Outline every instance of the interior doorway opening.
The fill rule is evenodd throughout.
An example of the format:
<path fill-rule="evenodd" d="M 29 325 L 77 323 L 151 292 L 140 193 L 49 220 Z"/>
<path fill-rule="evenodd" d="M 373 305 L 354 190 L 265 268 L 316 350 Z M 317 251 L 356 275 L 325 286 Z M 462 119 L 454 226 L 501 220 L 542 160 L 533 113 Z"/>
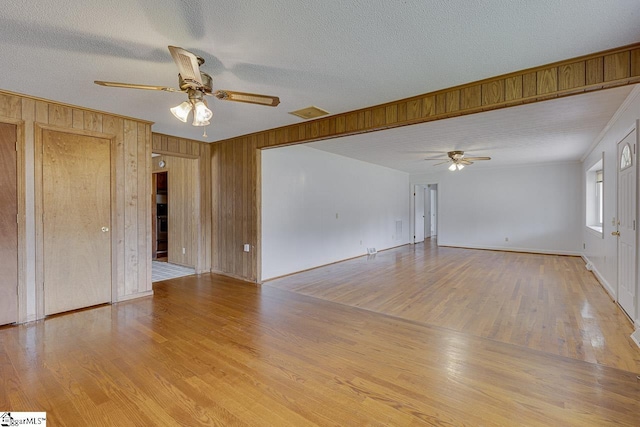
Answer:
<path fill-rule="evenodd" d="M 168 262 L 168 172 L 164 172 L 157 172 L 152 175 L 153 183 L 152 187 L 154 190 L 152 198 L 152 210 L 153 214 L 152 229 L 152 243 L 153 241 L 152 259 L 155 261 Z"/>

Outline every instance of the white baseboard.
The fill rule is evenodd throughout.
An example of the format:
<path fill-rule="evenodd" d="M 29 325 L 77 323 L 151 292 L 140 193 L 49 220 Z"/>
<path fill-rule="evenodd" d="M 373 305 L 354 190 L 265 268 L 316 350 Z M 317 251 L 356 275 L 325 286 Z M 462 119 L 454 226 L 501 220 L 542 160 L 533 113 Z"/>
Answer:
<path fill-rule="evenodd" d="M 581 256 L 580 252 L 573 251 L 551 250 L 540 249 L 522 248 L 507 247 L 497 246 L 471 245 L 463 244 L 457 244 L 443 243 L 439 242 L 438 246 L 463 248 L 470 249 L 490 250 L 511 252 L 543 254 L 552 255 L 577 256 Z"/>
<path fill-rule="evenodd" d="M 636 329 L 631 335 L 631 339 L 635 342 L 638 347 L 640 347 L 640 329 Z"/>
<path fill-rule="evenodd" d="M 582 259 L 584 260 L 586 264 L 591 264 L 591 270 L 594 275 L 606 291 L 610 296 L 614 302 L 617 302 L 617 296 L 614 288 L 610 284 L 603 276 L 593 264 L 585 254 L 581 254 Z"/>

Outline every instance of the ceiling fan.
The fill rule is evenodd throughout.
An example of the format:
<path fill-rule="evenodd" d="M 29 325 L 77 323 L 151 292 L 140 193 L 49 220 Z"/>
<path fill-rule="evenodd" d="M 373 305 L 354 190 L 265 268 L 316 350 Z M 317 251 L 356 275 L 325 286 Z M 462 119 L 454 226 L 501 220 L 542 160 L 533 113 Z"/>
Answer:
<path fill-rule="evenodd" d="M 449 151 L 447 154 L 449 159 L 433 165 L 435 166 L 448 163 L 452 163 L 451 164 L 448 169 L 451 171 L 460 170 L 464 168 L 464 166 L 473 164 L 476 160 L 477 161 L 491 160 L 491 157 L 465 157 L 464 151 L 457 150 L 453 151 Z M 441 158 L 427 158 L 424 160 L 434 160 L 432 161 L 444 160 Z"/>
<path fill-rule="evenodd" d="M 273 96 L 225 90 L 213 91 L 212 86 L 213 80 L 211 76 L 200 70 L 200 66 L 204 64 L 204 59 L 180 47 L 167 46 L 179 72 L 178 77 L 179 89 L 169 87 L 102 81 L 94 81 L 94 83 L 102 86 L 164 91 L 169 92 L 183 92 L 188 94 L 188 100 L 170 109 L 174 116 L 183 122 L 186 122 L 191 111 L 194 111 L 192 126 L 208 126 L 213 115 L 204 98 L 207 95 L 213 96 L 220 100 L 241 102 L 276 107 L 280 102 L 279 97 Z"/>

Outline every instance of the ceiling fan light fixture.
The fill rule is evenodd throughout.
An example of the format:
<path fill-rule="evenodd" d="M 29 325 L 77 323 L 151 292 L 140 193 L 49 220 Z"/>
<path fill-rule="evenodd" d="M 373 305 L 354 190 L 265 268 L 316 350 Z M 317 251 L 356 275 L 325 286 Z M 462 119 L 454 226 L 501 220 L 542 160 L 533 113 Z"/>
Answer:
<path fill-rule="evenodd" d="M 464 167 L 464 165 L 460 163 L 458 163 L 457 165 L 456 163 L 457 170 L 462 170 Z"/>
<path fill-rule="evenodd" d="M 455 171 L 456 169 L 456 165 L 457 164 L 453 163 L 447 168 L 451 171 Z"/>
<path fill-rule="evenodd" d="M 204 126 L 210 124 L 209 120 L 213 117 L 213 112 L 209 109 L 204 101 L 197 101 L 194 106 L 194 113 L 193 126 Z"/>
<path fill-rule="evenodd" d="M 171 108 L 170 109 L 171 113 L 178 119 L 181 121 L 186 123 L 188 116 L 191 111 L 192 107 L 191 103 L 187 101 L 185 101 L 175 107 Z"/>

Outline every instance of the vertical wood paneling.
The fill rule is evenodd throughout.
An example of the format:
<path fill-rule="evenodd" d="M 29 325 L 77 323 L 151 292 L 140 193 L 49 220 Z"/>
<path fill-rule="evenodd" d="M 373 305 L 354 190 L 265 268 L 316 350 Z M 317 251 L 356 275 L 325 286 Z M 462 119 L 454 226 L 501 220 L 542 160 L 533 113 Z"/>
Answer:
<path fill-rule="evenodd" d="M 129 178 L 125 180 L 125 203 L 124 218 L 125 240 L 125 295 L 132 293 L 137 291 L 138 271 L 139 258 L 138 255 L 138 212 L 139 208 L 138 187 L 138 146 L 137 123 L 130 120 L 124 120 L 123 124 L 125 176 Z M 141 199 L 146 201 L 146 197 Z"/>
<path fill-rule="evenodd" d="M 211 182 L 214 173 L 211 168 L 212 162 L 211 145 L 200 141 L 153 133 L 151 150 L 156 153 L 162 154 L 168 159 L 167 166 L 173 168 L 178 167 L 178 178 L 186 187 L 182 189 L 189 194 L 195 190 L 195 196 L 184 200 L 190 204 L 190 213 L 192 217 L 189 221 L 194 225 L 187 230 L 177 230 L 181 240 L 187 232 L 192 237 L 186 236 L 186 246 L 181 245 L 169 250 L 169 261 L 194 267 L 197 273 L 207 272 L 211 270 L 213 258 L 211 251 L 212 245 L 212 191 Z M 192 165 L 187 173 L 176 159 L 181 159 L 185 162 Z M 181 247 L 187 248 L 186 258 L 181 257 Z M 153 163 L 153 169 L 157 170 L 157 157 Z M 172 258 L 172 251 L 177 256 Z M 168 180 L 171 184 L 171 175 Z M 186 182 L 191 182 L 191 184 L 184 184 Z M 178 242 L 174 239 L 174 243 Z"/>
<path fill-rule="evenodd" d="M 522 75 L 523 81 L 523 97 L 528 98 L 533 97 L 537 95 L 537 75 L 534 71 L 530 73 L 527 73 Z"/>
<path fill-rule="evenodd" d="M 408 101 L 407 106 L 407 120 L 411 120 L 416 119 L 422 117 L 422 104 L 421 100 L 417 99 L 412 100 Z"/>
<path fill-rule="evenodd" d="M 436 100 L 435 96 L 427 96 L 422 98 L 422 112 L 421 116 L 424 118 L 427 117 L 431 117 L 436 115 Z"/>
<path fill-rule="evenodd" d="M 585 83 L 588 85 L 592 85 L 604 82 L 604 60 L 602 57 L 590 59 L 585 61 L 586 71 L 585 73 L 586 77 Z"/>
<path fill-rule="evenodd" d="M 146 133 L 146 127 L 144 124 L 133 122 L 136 127 L 136 136 L 137 186 L 137 193 L 136 195 L 138 204 L 137 215 L 137 234 L 136 239 L 138 264 L 136 286 L 134 290 L 136 293 L 146 291 L 148 281 L 147 274 L 147 270 L 144 266 L 144 259 L 150 256 L 150 249 L 147 245 L 149 235 L 151 231 L 150 226 L 150 207 L 148 201 L 150 174 L 147 166 L 150 160 L 150 156 L 147 156 L 148 149 L 147 145 L 148 137 Z"/>
<path fill-rule="evenodd" d="M 553 67 L 548 69 L 544 69 L 537 72 L 537 94 L 540 95 L 548 94 L 554 92 L 558 90 L 557 71 L 557 67 Z"/>
<path fill-rule="evenodd" d="M 125 268 L 126 264 L 125 237 L 125 211 L 126 207 L 125 184 L 125 161 L 124 140 L 123 119 L 111 116 L 105 116 L 103 119 L 103 132 L 114 137 L 114 146 L 112 152 L 115 158 L 111 159 L 113 165 L 116 172 L 115 183 L 115 188 L 113 190 L 115 217 L 112 217 L 112 231 L 116 234 L 115 243 L 112 251 L 117 290 L 118 298 L 127 295 L 126 282 L 126 273 Z"/>
<path fill-rule="evenodd" d="M 631 76 L 633 77 L 640 76 L 640 49 L 636 49 L 631 51 Z"/>
<path fill-rule="evenodd" d="M 604 56 L 604 81 L 606 82 L 614 80 L 627 78 L 630 77 L 630 52 L 622 52 Z"/>
<path fill-rule="evenodd" d="M 143 254 L 148 246 L 146 242 L 149 237 L 144 230 L 148 220 L 138 201 L 140 197 L 144 197 L 145 189 L 139 185 L 141 178 L 137 168 L 146 166 L 146 159 L 150 154 L 150 124 L 129 119 L 134 129 L 131 145 L 124 147 L 123 118 L 81 108 L 21 95 L 0 92 L 0 109 L 7 113 L 7 117 L 23 120 L 19 122 L 19 143 L 18 160 L 22 171 L 19 182 L 21 196 L 19 206 L 19 228 L 22 237 L 19 250 L 21 254 L 19 296 L 19 318 L 21 322 L 38 319 L 44 315 L 44 296 L 42 292 L 43 251 L 42 238 L 42 181 L 48 178 L 42 176 L 42 154 L 37 148 L 42 148 L 41 135 L 44 129 L 54 129 L 58 132 L 110 138 L 120 146 L 112 151 L 112 161 L 117 161 L 118 153 L 123 154 L 121 163 L 113 165 L 111 173 L 114 180 L 111 197 L 113 204 L 111 230 L 114 234 L 111 258 L 112 270 L 116 287 L 113 299 L 117 300 L 124 296 L 133 295 L 142 290 L 150 291 L 150 263 Z M 130 203 L 128 230 L 124 230 L 124 223 L 118 219 L 124 218 L 126 203 Z M 134 264 L 125 265 L 125 241 L 131 259 L 135 260 Z M 125 148 L 133 151 L 127 166 L 124 162 Z M 125 182 L 130 184 L 129 190 L 123 191 Z M 28 230 L 27 224 L 35 224 L 35 229 Z M 136 132 L 138 128 L 146 130 L 140 135 Z M 103 134 L 103 121 L 108 131 Z M 35 307 L 35 311 L 28 311 L 28 306 Z M 125 284 L 125 275 L 131 279 Z M 129 230 L 136 230 L 130 235 Z"/>
<path fill-rule="evenodd" d="M 84 114 L 82 110 L 78 109 L 73 109 L 72 112 L 72 125 L 74 129 L 84 129 Z"/>
<path fill-rule="evenodd" d="M 66 106 L 55 104 L 49 104 L 49 119 L 48 124 L 58 127 L 68 128 L 72 128 L 73 121 L 72 108 Z"/>
<path fill-rule="evenodd" d="M 0 94 L 0 116 L 2 116 L 14 119 L 21 119 L 21 98 L 17 96 Z"/>
<path fill-rule="evenodd" d="M 481 106 L 482 102 L 482 94 L 481 85 L 476 85 L 472 86 L 466 87 L 461 90 L 461 108 L 466 109 L 477 108 Z"/>
<path fill-rule="evenodd" d="M 438 115 L 447 113 L 446 112 L 446 93 L 440 93 L 435 96 L 435 110 Z"/>
<path fill-rule="evenodd" d="M 385 108 L 385 124 L 392 124 L 397 122 L 398 119 L 397 112 L 398 114 L 397 105 L 390 105 Z"/>
<path fill-rule="evenodd" d="M 505 79 L 505 101 L 512 101 L 520 99 L 523 97 L 523 76 L 519 75 L 519 76 L 510 77 Z"/>
<path fill-rule="evenodd" d="M 445 109 L 447 113 L 460 111 L 460 90 L 453 90 L 446 93 L 445 105 Z"/>
<path fill-rule="evenodd" d="M 583 61 L 565 65 L 558 67 L 558 90 L 565 90 L 583 86 L 585 85 L 585 62 Z"/>
<path fill-rule="evenodd" d="M 28 98 L 23 98 L 21 104 L 22 129 L 18 137 L 23 145 L 18 158 L 18 169 L 22 168 L 19 177 L 19 186 L 21 181 L 21 190 L 19 187 L 19 207 L 21 211 L 19 226 L 19 252 L 22 256 L 19 265 L 19 322 L 35 321 L 40 293 L 37 284 L 32 282 L 35 278 L 36 271 L 34 232 L 33 228 L 27 237 L 26 219 L 34 220 L 34 202 L 31 187 L 29 197 L 27 195 L 27 176 L 34 177 L 34 126 L 36 115 L 36 101 Z M 29 313 L 27 307 L 30 294 L 32 303 L 35 298 L 36 312 Z M 31 292 L 27 291 L 29 286 Z"/>
<path fill-rule="evenodd" d="M 499 80 L 491 82 L 482 84 L 482 105 L 484 106 L 499 103 L 504 101 L 504 80 Z"/>

